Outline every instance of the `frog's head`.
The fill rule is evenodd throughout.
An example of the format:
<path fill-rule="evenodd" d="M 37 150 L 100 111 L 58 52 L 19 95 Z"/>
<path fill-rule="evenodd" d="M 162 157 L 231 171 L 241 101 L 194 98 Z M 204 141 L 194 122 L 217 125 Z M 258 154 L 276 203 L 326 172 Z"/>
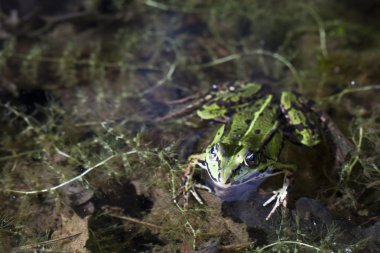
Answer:
<path fill-rule="evenodd" d="M 251 167 L 254 162 L 256 158 L 254 154 L 244 147 L 232 147 L 231 145 L 227 145 L 220 142 L 217 142 L 210 145 L 206 150 L 205 165 L 207 169 L 208 173 L 210 177 L 218 186 L 225 187 L 231 185 L 235 180 L 241 169 L 244 168 Z"/>

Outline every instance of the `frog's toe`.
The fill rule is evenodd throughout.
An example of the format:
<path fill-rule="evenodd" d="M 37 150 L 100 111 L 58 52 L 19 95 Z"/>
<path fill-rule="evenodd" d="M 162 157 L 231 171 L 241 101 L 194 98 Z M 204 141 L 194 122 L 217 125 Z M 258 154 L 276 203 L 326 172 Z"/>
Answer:
<path fill-rule="evenodd" d="M 189 198 L 190 194 L 194 197 L 199 204 L 204 205 L 204 202 L 198 193 L 195 188 L 200 188 L 208 191 L 212 191 L 211 190 L 209 187 L 199 184 L 190 185 L 188 184 L 183 185 L 185 186 L 180 187 L 180 188 L 177 193 L 173 198 L 174 203 L 177 204 L 179 203 L 179 200 L 182 196 L 183 198 L 183 206 L 184 210 L 187 210 L 189 205 Z"/>
<path fill-rule="evenodd" d="M 266 206 L 275 200 L 277 200 L 276 201 L 272 209 L 266 218 L 266 220 L 269 220 L 270 218 L 279 207 L 282 206 L 283 206 L 285 209 L 287 205 L 288 185 L 284 185 L 282 188 L 276 191 L 273 191 L 273 196 L 266 201 L 263 205 L 264 206 Z"/>
<path fill-rule="evenodd" d="M 191 189 L 190 192 L 197 201 L 199 204 L 204 205 L 204 203 L 202 199 L 199 195 L 195 189 Z"/>
<path fill-rule="evenodd" d="M 213 191 L 211 188 L 205 185 L 198 183 L 197 183 L 193 185 L 195 186 L 195 187 L 200 189 L 208 191 L 210 193 L 214 192 Z"/>

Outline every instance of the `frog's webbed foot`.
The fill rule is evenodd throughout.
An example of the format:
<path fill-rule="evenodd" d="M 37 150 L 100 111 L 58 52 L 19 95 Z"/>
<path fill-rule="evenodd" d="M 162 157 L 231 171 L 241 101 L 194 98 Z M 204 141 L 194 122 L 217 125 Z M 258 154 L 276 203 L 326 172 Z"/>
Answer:
<path fill-rule="evenodd" d="M 184 173 L 181 180 L 181 185 L 176 195 L 174 196 L 173 201 L 178 204 L 178 200 L 182 195 L 184 199 L 184 209 L 188 209 L 189 196 L 190 194 L 197 200 L 198 204 L 199 202 L 202 206 L 204 203 L 202 199 L 199 195 L 196 189 L 197 188 L 209 191 L 209 192 L 213 191 L 210 188 L 204 185 L 199 183 L 195 183 L 193 179 L 194 169 L 195 165 L 197 165 L 203 168 L 204 165 L 202 163 L 199 158 L 193 158 L 195 159 L 191 159 L 187 167 L 185 168 Z"/>
<path fill-rule="evenodd" d="M 275 200 L 277 200 L 276 201 L 272 209 L 266 218 L 266 220 L 269 220 L 270 218 L 279 207 L 282 206 L 286 209 L 288 197 L 288 190 L 290 185 L 291 177 L 292 177 L 291 173 L 286 173 L 284 177 L 284 181 L 283 185 L 279 190 L 273 191 L 273 196 L 266 201 L 263 205 L 264 206 L 266 206 Z"/>

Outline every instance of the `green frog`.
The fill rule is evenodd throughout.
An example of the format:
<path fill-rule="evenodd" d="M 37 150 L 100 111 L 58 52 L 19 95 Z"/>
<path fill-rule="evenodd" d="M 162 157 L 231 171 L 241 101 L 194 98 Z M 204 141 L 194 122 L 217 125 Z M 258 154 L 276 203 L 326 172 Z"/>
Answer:
<path fill-rule="evenodd" d="M 196 166 L 206 170 L 212 182 L 216 187 L 224 189 L 233 187 L 281 173 L 284 174 L 283 186 L 278 190 L 273 192 L 273 196 L 264 203 L 265 206 L 275 201 L 274 206 L 266 218 L 268 220 L 279 206 L 286 207 L 288 191 L 292 181 L 292 175 L 297 168 L 292 164 L 282 163 L 279 159 L 283 146 L 284 141 L 288 140 L 295 143 L 309 147 L 317 146 L 321 139 L 316 122 L 320 115 L 312 116 L 314 103 L 310 100 L 294 92 L 284 91 L 277 95 L 270 93 L 266 86 L 253 82 L 235 82 L 219 86 L 213 84 L 211 90 L 196 103 L 198 116 L 203 119 L 216 121 L 220 123 L 215 135 L 210 143 L 201 154 L 191 155 L 188 165 L 185 169 L 182 184 L 174 201 L 183 194 L 186 208 L 191 193 L 200 203 L 204 203 L 194 188 L 202 188 L 211 191 L 211 188 L 193 181 L 194 170 Z"/>

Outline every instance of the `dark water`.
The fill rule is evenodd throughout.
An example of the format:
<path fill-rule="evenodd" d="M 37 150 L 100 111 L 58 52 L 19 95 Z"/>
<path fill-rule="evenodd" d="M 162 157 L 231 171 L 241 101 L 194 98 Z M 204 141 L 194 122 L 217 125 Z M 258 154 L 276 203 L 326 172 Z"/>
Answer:
<path fill-rule="evenodd" d="M 0 0 L 0 252 L 25 252 L 46 248 L 57 251 L 100 252 L 191 252 L 197 248 L 206 252 L 236 252 L 243 249 L 253 253 L 255 247 L 278 252 L 292 251 L 379 252 L 379 154 L 380 143 L 379 92 L 379 31 L 380 3 L 376 1 L 198 1 L 148 1 L 92 0 L 84 1 Z M 202 151 L 209 143 L 219 123 L 200 120 L 187 106 L 197 104 L 212 84 L 248 80 L 266 84 L 276 95 L 284 90 L 295 90 L 314 100 L 334 123 L 325 132 L 322 144 L 312 149 L 287 143 L 281 158 L 299 166 L 286 211 L 276 213 L 270 221 L 264 220 L 272 206 L 262 207 L 272 191 L 281 186 L 282 177 L 275 177 L 221 193 L 222 198 L 200 191 L 206 205 L 201 206 L 191 197 L 189 211 L 183 210 L 171 201 L 181 182 L 182 171 L 189 156 Z M 207 182 L 207 175 L 197 174 L 196 179 Z"/>

